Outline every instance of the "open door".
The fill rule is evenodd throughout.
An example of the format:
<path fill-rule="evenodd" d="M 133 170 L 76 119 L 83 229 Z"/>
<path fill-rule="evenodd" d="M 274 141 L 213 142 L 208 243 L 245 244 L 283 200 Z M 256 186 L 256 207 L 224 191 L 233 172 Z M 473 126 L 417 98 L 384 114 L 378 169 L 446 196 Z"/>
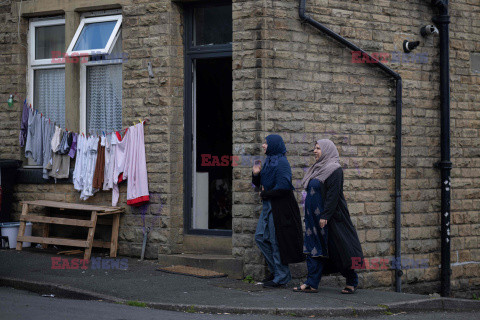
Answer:
<path fill-rule="evenodd" d="M 186 232 L 192 234 L 223 235 L 231 235 L 232 223 L 232 78 L 232 10 L 231 5 L 195 5 L 186 9 L 186 25 L 185 122 L 185 226 Z"/>

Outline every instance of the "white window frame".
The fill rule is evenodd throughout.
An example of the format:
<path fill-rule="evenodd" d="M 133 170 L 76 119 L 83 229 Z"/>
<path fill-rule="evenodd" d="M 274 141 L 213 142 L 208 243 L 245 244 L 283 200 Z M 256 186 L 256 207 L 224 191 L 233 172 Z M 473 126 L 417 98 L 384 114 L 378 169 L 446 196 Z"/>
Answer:
<path fill-rule="evenodd" d="M 73 54 L 81 56 L 84 55 L 92 55 L 92 51 L 96 54 L 110 54 L 119 35 L 119 31 L 122 23 L 122 14 L 118 15 L 114 15 L 95 17 L 82 17 L 80 24 L 67 50 L 67 55 L 72 56 Z M 117 21 L 115 26 L 104 49 L 94 49 L 73 51 L 73 49 L 85 25 L 86 24 L 102 22 L 106 22 L 109 21 Z"/>
<path fill-rule="evenodd" d="M 55 58 L 45 59 L 35 59 L 35 29 L 38 27 L 42 27 L 60 25 L 65 25 L 65 21 L 64 17 L 59 19 L 54 19 L 34 21 L 29 21 L 29 30 L 27 34 L 28 53 L 27 56 L 27 99 L 30 103 L 34 103 L 34 74 L 35 70 L 61 68 L 65 69 L 65 66 L 63 56 L 57 57 L 62 62 L 51 62 Z M 27 164 L 23 167 L 36 168 L 42 168 L 42 166 L 38 166 L 31 158 L 27 158 Z"/>
<path fill-rule="evenodd" d="M 27 99 L 33 104 L 34 92 L 34 71 L 40 69 L 65 68 L 63 56 L 56 58 L 61 60 L 63 62 L 51 62 L 55 58 L 47 59 L 35 59 L 35 28 L 40 27 L 52 26 L 59 25 L 65 25 L 65 19 L 56 19 L 36 21 L 31 21 L 29 25 L 29 31 L 27 36 L 28 48 L 28 67 L 27 78 L 28 88 Z"/>

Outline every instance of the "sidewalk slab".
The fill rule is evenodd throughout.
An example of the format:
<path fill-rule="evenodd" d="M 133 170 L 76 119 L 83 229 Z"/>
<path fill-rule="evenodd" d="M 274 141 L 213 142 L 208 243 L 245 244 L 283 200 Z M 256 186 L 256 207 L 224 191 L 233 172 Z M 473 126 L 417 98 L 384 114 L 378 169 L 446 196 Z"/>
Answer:
<path fill-rule="evenodd" d="M 158 265 L 158 261 L 140 261 L 128 258 L 128 270 L 91 270 L 58 270 L 52 269 L 51 257 L 59 257 L 70 260 L 75 257 L 44 253 L 39 250 L 31 249 L 27 251 L 0 251 L 0 286 L 10 286 L 42 293 L 51 293 L 55 292 L 59 295 L 85 299 L 97 299 L 116 302 L 125 302 L 131 300 L 146 302 L 150 307 L 168 310 L 183 311 L 190 310 L 215 313 L 219 312 L 295 315 L 324 315 L 339 316 L 356 314 L 360 315 L 381 314 L 386 311 L 427 310 L 480 310 L 480 302 L 472 300 L 433 298 L 423 295 L 367 290 L 360 290 L 354 295 L 340 295 L 341 288 L 321 287 L 318 294 L 293 293 L 290 288 L 297 284 L 293 283 L 286 289 L 264 289 L 260 286 L 226 278 L 203 279 L 154 271 Z"/>

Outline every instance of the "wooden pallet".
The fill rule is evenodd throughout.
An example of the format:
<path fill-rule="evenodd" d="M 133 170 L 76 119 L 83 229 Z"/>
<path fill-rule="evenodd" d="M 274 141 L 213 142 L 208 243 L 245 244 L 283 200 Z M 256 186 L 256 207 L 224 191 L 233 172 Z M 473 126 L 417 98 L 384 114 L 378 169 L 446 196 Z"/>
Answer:
<path fill-rule="evenodd" d="M 99 206 L 59 202 L 43 200 L 35 201 L 22 201 L 22 213 L 20 219 L 20 225 L 17 240 L 16 250 L 22 250 L 22 246 L 23 242 L 30 242 L 42 244 L 45 249 L 49 244 L 71 246 L 85 248 L 84 259 L 90 260 L 92 247 L 110 248 L 110 257 L 116 257 L 118 246 L 118 238 L 120 214 L 124 212 L 124 208 L 118 207 Z M 29 214 L 29 206 L 42 206 L 48 208 L 57 208 L 61 210 L 84 211 L 91 211 L 91 216 L 90 220 L 74 219 L 71 217 L 66 218 L 62 217 L 54 217 L 35 215 Z M 49 237 L 49 228 L 50 224 L 84 227 L 88 228 L 88 235 L 86 240 L 59 238 Z M 111 241 L 109 242 L 94 240 L 95 229 L 100 216 L 106 216 L 113 215 Z M 25 236 L 25 228 L 26 222 L 44 223 L 42 237 Z M 104 220 L 98 224 L 105 224 Z"/>

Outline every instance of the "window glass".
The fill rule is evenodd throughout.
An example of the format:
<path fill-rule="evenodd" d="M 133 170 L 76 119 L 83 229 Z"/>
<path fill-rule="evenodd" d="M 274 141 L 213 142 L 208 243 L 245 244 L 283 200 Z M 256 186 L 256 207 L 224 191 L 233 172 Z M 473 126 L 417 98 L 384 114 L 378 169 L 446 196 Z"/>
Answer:
<path fill-rule="evenodd" d="M 118 21 L 108 21 L 104 22 L 91 23 L 85 24 L 73 49 L 75 51 L 101 49 L 105 48 L 115 26 Z"/>
<path fill-rule="evenodd" d="M 108 132 L 120 130 L 122 125 L 122 64 L 106 64 L 108 65 L 91 66 L 87 67 L 87 93 L 86 120 L 87 132 L 94 133 Z"/>
<path fill-rule="evenodd" d="M 54 25 L 56 26 L 35 27 L 35 59 L 48 59 L 52 58 L 52 51 L 58 51 L 62 53 L 65 51 L 65 29 L 64 25 Z"/>
<path fill-rule="evenodd" d="M 43 113 L 58 125 L 64 128 L 65 126 L 65 68 L 56 68 L 54 69 L 38 69 L 34 71 L 34 108 Z"/>
<path fill-rule="evenodd" d="M 218 6 L 202 8 L 194 8 L 194 45 L 202 45 L 225 44 L 232 42 L 232 9 L 231 4 L 227 6 Z"/>

